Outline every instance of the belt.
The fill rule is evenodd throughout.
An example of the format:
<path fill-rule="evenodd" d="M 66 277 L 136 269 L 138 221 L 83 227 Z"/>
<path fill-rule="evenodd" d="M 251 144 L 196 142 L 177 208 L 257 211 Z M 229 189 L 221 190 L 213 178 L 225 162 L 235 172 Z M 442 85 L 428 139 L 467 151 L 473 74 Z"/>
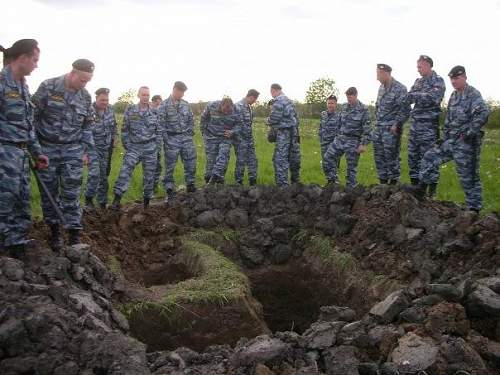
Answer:
<path fill-rule="evenodd" d="M 27 149 L 28 144 L 26 143 L 28 142 L 14 142 L 10 141 L 0 140 L 0 143 L 4 145 L 7 145 L 16 147 L 22 149 Z"/>

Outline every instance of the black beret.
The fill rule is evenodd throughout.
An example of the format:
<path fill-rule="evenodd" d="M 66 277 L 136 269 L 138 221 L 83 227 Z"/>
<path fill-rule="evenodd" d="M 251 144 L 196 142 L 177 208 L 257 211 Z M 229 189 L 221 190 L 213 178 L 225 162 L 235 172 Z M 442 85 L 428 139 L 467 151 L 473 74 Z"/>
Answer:
<path fill-rule="evenodd" d="M 174 88 L 175 88 L 181 91 L 185 91 L 187 90 L 187 86 L 181 81 L 176 81 L 174 84 Z"/>
<path fill-rule="evenodd" d="M 95 67 L 93 63 L 90 60 L 86 59 L 79 59 L 75 61 L 74 61 L 72 65 L 72 67 L 76 70 L 77 70 L 89 73 L 93 73 Z"/>
<path fill-rule="evenodd" d="M 428 57 L 430 56 L 424 55 L 420 55 L 419 60 L 421 60 L 425 61 L 429 63 L 432 68 L 433 66 L 433 62 L 432 58 Z"/>
<path fill-rule="evenodd" d="M 278 83 L 274 83 L 271 85 L 271 89 L 278 90 L 282 90 L 281 84 L 280 86 Z"/>
<path fill-rule="evenodd" d="M 462 66 L 458 65 L 454 67 L 453 67 L 448 74 L 448 75 L 450 78 L 454 78 L 459 76 L 465 74 L 465 68 Z"/>
<path fill-rule="evenodd" d="M 99 88 L 99 89 L 95 91 L 95 95 L 97 96 L 103 94 L 107 95 L 108 93 L 109 95 L 110 90 L 107 88 Z"/>
<path fill-rule="evenodd" d="M 350 87 L 350 89 L 349 87 L 345 93 L 347 95 L 357 95 L 357 93 L 358 93 L 356 88 L 354 87 Z"/>
<path fill-rule="evenodd" d="M 252 89 L 248 90 L 248 91 L 246 96 L 249 97 L 253 97 L 257 98 L 260 94 L 257 90 L 253 89 Z"/>
<path fill-rule="evenodd" d="M 392 70 L 392 68 L 388 65 L 383 63 L 379 63 L 378 65 L 377 63 L 377 69 L 379 69 L 387 72 L 391 72 Z"/>
<path fill-rule="evenodd" d="M 151 101 L 162 100 L 162 99 L 161 95 L 153 95 L 151 99 Z"/>

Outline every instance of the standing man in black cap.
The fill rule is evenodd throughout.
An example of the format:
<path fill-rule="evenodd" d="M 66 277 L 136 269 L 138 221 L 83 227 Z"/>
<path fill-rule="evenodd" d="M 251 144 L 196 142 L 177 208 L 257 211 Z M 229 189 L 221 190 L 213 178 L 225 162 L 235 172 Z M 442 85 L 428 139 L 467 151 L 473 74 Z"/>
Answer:
<path fill-rule="evenodd" d="M 117 125 L 115 115 L 113 110 L 109 103 L 109 89 L 105 88 L 99 88 L 95 93 L 96 99 L 93 104 L 93 108 L 95 112 L 95 126 L 92 127 L 93 136 L 95 147 L 88 150 L 88 168 L 87 185 L 85 195 L 85 210 L 92 210 L 95 208 L 93 200 L 96 195 L 99 205 L 102 209 L 106 208 L 108 200 L 108 192 L 109 188 L 108 177 L 112 153 L 115 142 L 117 131 Z"/>
<path fill-rule="evenodd" d="M 185 180 L 188 192 L 195 192 L 196 158 L 197 160 L 196 148 L 193 140 L 194 132 L 194 119 L 192 110 L 188 102 L 182 99 L 188 87 L 181 80 L 174 83 L 171 95 L 158 107 L 158 113 L 161 131 L 163 132 L 163 137 L 165 161 L 165 177 L 164 182 L 167 195 L 166 199 L 166 203 L 171 202 L 175 197 L 176 192 L 175 190 L 174 171 L 179 154 L 184 167 Z"/>
<path fill-rule="evenodd" d="M 400 149 L 402 128 L 404 123 L 408 120 L 410 109 L 407 99 L 407 90 L 405 86 L 393 78 L 391 73 L 392 69 L 389 65 L 381 63 L 377 65 L 377 79 L 381 84 L 379 88 L 376 104 L 376 125 L 373 134 L 374 158 L 379 179 L 381 184 L 396 184 L 400 176 Z"/>
<path fill-rule="evenodd" d="M 25 77 L 30 75 L 37 66 L 40 52 L 37 41 L 33 39 L 23 39 L 14 43 L 11 47 L 6 49 L 0 46 L 0 50 L 4 55 L 4 67 L 0 74 L 0 239 L 0 254 L 2 250 L 9 251 L 11 256 L 22 256 L 27 243 L 26 235 L 31 224 L 30 188 L 29 184 L 30 174 L 30 158 L 28 152 L 36 159 L 38 168 L 48 168 L 48 158 L 43 154 L 36 137 L 32 121 L 33 110 L 30 101 L 30 95 Z"/>
<path fill-rule="evenodd" d="M 432 148 L 439 137 L 439 119 L 441 112 L 441 104 L 446 89 L 444 80 L 433 71 L 433 61 L 428 55 L 421 55 L 417 61 L 417 69 L 421 77 L 417 79 L 408 94 L 409 103 L 414 105 L 411 114 L 411 124 L 408 143 L 408 156 L 409 174 L 412 185 L 418 185 L 421 166 L 421 162 L 426 151 Z M 435 193 L 435 186 L 431 186 L 431 194 Z"/>
<path fill-rule="evenodd" d="M 464 66 L 455 66 L 448 74 L 455 90 L 448 101 L 447 114 L 444 126 L 444 133 L 443 142 L 426 153 L 422 162 L 422 167 L 420 175 L 420 182 L 419 192 L 422 197 L 429 186 L 436 186 L 439 178 L 439 169 L 441 165 L 451 160 L 455 161 L 457 171 L 465 196 L 466 205 L 469 210 L 478 211 L 482 208 L 482 189 L 479 171 L 480 150 L 483 133 L 481 129 L 488 119 L 489 110 L 479 91 L 467 84 L 466 72 Z"/>
<path fill-rule="evenodd" d="M 346 91 L 347 103 L 343 105 L 340 114 L 340 129 L 338 134 L 328 148 L 324 156 L 325 170 L 328 179 L 328 183 L 338 184 L 338 178 L 337 174 L 340 158 L 345 154 L 347 165 L 346 187 L 350 189 L 354 188 L 357 183 L 357 168 L 360 154 L 366 151 L 366 148 L 370 141 L 371 131 L 371 124 L 369 111 L 367 106 L 360 102 L 357 97 L 358 93 L 356 87 L 351 87 Z"/>
<path fill-rule="evenodd" d="M 35 126 L 38 138 L 44 152 L 49 158 L 50 163 L 49 168 L 39 173 L 40 180 L 47 186 L 52 196 L 58 203 L 65 220 L 64 224 L 69 233 L 69 245 L 80 243 L 79 235 L 82 228 L 81 220 L 82 212 L 79 199 L 82 184 L 83 158 L 85 150 L 94 147 L 92 128 L 95 116 L 92 107 L 92 99 L 85 86 L 93 78 L 94 64 L 86 59 L 78 59 L 72 65 L 72 70 L 67 74 L 46 80 L 42 83 L 33 97 L 33 101 L 35 105 Z M 42 191 L 41 200 L 44 218 L 51 230 L 50 244 L 54 251 L 61 251 L 63 247 L 63 242 L 60 229 L 61 224 L 60 219 L 47 197 Z"/>

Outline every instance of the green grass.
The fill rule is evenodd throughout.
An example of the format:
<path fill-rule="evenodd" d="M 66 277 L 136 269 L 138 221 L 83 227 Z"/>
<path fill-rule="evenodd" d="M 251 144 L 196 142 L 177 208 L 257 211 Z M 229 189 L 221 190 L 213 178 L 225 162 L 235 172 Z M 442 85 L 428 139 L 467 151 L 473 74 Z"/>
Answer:
<path fill-rule="evenodd" d="M 486 133 L 483 144 L 481 159 L 481 178 L 483 186 L 484 211 L 500 211 L 500 190 L 497 185 L 500 178 L 500 129 L 485 129 Z M 308 184 L 313 183 L 322 185 L 326 183 L 321 167 L 321 160 L 319 143 L 317 135 L 319 120 L 311 119 L 303 119 L 301 123 L 301 148 L 302 158 L 301 181 Z M 258 174 L 258 184 L 274 184 L 274 173 L 272 163 L 274 144 L 268 143 L 266 137 L 266 126 L 262 119 L 256 119 L 254 130 L 257 156 L 259 161 Z M 464 203 L 464 195 L 460 186 L 453 162 L 442 165 L 440 182 L 438 188 L 438 199 L 453 201 L 460 203 Z M 368 151 L 361 156 L 358 169 L 358 182 L 364 185 L 376 184 L 378 180 L 373 159 L 373 148 L 369 146 Z M 139 165 L 133 173 L 128 192 L 124 196 L 123 202 L 142 199 L 142 169 Z M 205 155 L 200 132 L 196 132 L 195 139 L 198 155 L 196 180 L 198 187 L 204 184 Z M 124 150 L 120 145 L 114 152 L 111 173 L 109 179 L 111 186 L 109 194 L 110 201 L 112 197 L 112 187 L 118 175 Z M 408 136 L 407 128 L 403 135 L 401 155 L 402 177 L 402 182 L 408 182 L 407 152 Z M 39 204 L 40 200 L 37 185 L 32 183 L 32 207 L 35 216 L 39 217 L 41 213 Z M 232 152 L 226 179 L 227 183 L 234 183 L 234 168 L 235 158 Z M 178 185 L 184 184 L 182 163 L 178 162 L 175 171 L 175 178 Z M 345 183 L 345 162 L 343 158 L 340 166 L 339 175 L 341 182 Z M 162 190 L 159 195 L 165 195 Z"/>
<path fill-rule="evenodd" d="M 165 291 L 165 295 L 157 301 L 145 300 L 131 302 L 121 306 L 121 310 L 128 317 L 148 311 L 155 311 L 164 316 L 174 318 L 183 304 L 215 304 L 221 306 L 244 298 L 250 295 L 250 288 L 248 279 L 235 264 L 216 249 L 199 240 L 212 242 L 209 231 L 201 231 L 200 233 L 194 232 L 182 238 L 183 256 L 198 276 L 182 281 L 171 286 Z"/>

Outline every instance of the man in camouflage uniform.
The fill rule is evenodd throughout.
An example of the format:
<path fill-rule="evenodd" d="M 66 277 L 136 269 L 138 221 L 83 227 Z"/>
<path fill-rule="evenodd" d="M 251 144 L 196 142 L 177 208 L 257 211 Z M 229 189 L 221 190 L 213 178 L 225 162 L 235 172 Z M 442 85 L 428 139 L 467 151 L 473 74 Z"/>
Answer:
<path fill-rule="evenodd" d="M 162 102 L 158 109 L 159 122 L 162 129 L 165 154 L 165 165 L 166 163 L 164 184 L 167 195 L 166 202 L 172 201 L 175 197 L 175 190 L 174 171 L 179 155 L 183 164 L 186 184 L 188 192 L 195 192 L 196 158 L 197 158 L 196 149 L 193 139 L 194 133 L 194 122 L 193 113 L 189 103 L 182 99 L 187 88 L 183 82 L 178 81 L 174 83 L 173 89 L 171 94 L 166 100 Z"/>
<path fill-rule="evenodd" d="M 79 59 L 74 62 L 70 73 L 46 80 L 42 83 L 33 97 L 35 105 L 35 126 L 38 138 L 44 153 L 49 157 L 50 163 L 49 168 L 39 172 L 40 180 L 47 186 L 52 196 L 58 203 L 64 218 L 64 224 L 69 233 L 69 245 L 80 243 L 79 234 L 82 228 L 81 221 L 82 211 L 79 200 L 82 181 L 84 150 L 94 148 L 92 129 L 94 122 L 94 115 L 91 96 L 84 87 L 93 78 L 94 64 L 86 59 Z M 60 231 L 61 221 L 49 199 L 40 188 L 42 208 L 45 220 L 50 227 L 52 235 L 50 242 L 52 248 L 56 251 L 61 251 L 63 244 Z"/>
<path fill-rule="evenodd" d="M 40 51 L 35 39 L 23 39 L 14 43 L 12 47 L 5 49 L 0 46 L 0 51 L 4 52 L 4 67 L 0 74 L 0 254 L 2 249 L 9 252 L 11 256 L 22 256 L 24 252 L 27 242 L 26 236 L 31 224 L 30 193 L 29 181 L 30 177 L 30 171 L 29 167 L 30 159 L 28 152 L 36 159 L 39 168 L 47 168 L 49 159 L 43 154 L 36 137 L 33 125 L 33 109 L 31 104 L 29 90 L 25 79 L 37 66 Z"/>
<path fill-rule="evenodd" d="M 95 113 L 95 124 L 92 128 L 92 130 L 95 147 L 88 150 L 88 169 L 87 186 L 85 196 L 85 209 L 90 210 L 95 208 L 93 200 L 97 193 L 97 200 L 101 208 L 106 208 L 109 185 L 108 180 L 112 153 L 116 137 L 117 125 L 115 115 L 113 110 L 109 103 L 109 89 L 105 88 L 100 88 L 95 92 L 96 100 L 93 104 L 93 108 Z"/>
<path fill-rule="evenodd" d="M 161 161 L 161 156 L 162 146 L 164 145 L 160 145 L 157 155 L 158 159 L 157 164 L 155 171 L 154 178 L 154 190 L 156 193 L 159 188 L 159 184 L 161 173 L 162 168 Z M 155 110 L 159 110 L 158 109 L 163 100 L 161 96 L 162 95 L 153 95 L 151 99 L 151 108 Z"/>
<path fill-rule="evenodd" d="M 335 138 L 339 131 L 340 125 L 340 118 L 339 111 L 337 111 L 337 98 L 335 95 L 331 95 L 326 99 L 327 110 L 321 112 L 320 119 L 319 133 L 319 137 L 322 161 L 322 166 L 325 177 L 327 174 L 325 167 L 324 156 L 328 148 L 333 142 Z"/>
<path fill-rule="evenodd" d="M 412 185 L 418 185 L 422 158 L 426 152 L 435 144 L 439 137 L 439 119 L 441 111 L 441 103 L 443 99 L 445 91 L 445 81 L 432 70 L 433 65 L 433 61 L 429 56 L 421 55 L 417 62 L 417 69 L 422 78 L 418 78 L 408 93 L 408 99 L 410 103 L 414 105 L 411 111 L 411 124 L 408 143 L 408 156 L 409 174 Z"/>
<path fill-rule="evenodd" d="M 479 211 L 482 207 L 482 190 L 479 171 L 481 144 L 483 133 L 480 128 L 488 121 L 489 109 L 478 90 L 467 84 L 467 78 L 464 66 L 456 66 L 448 73 L 454 90 L 448 102 L 447 113 L 445 121 L 443 142 L 435 146 L 424 155 L 420 176 L 420 196 L 424 195 L 429 186 L 437 184 L 439 177 L 439 167 L 450 160 L 454 160 L 461 185 L 465 193 L 465 200 L 467 208 L 474 211 Z"/>
<path fill-rule="evenodd" d="M 400 155 L 401 135 L 403 128 L 403 124 L 408 120 L 410 109 L 407 98 L 407 90 L 405 86 L 393 78 L 391 74 L 392 68 L 386 64 L 377 64 L 377 79 L 381 84 L 379 88 L 376 104 L 376 125 L 373 134 L 374 157 L 379 179 L 381 184 L 396 184 L 400 176 Z"/>
<path fill-rule="evenodd" d="M 346 90 L 347 104 L 343 105 L 340 114 L 340 130 L 334 141 L 328 148 L 324 156 L 326 173 L 329 183 L 338 183 L 337 171 L 341 156 L 345 154 L 347 165 L 347 170 L 346 187 L 351 188 L 355 187 L 357 183 L 357 167 L 360 154 L 366 151 L 366 147 L 370 141 L 371 126 L 370 125 L 370 115 L 367 106 L 361 103 L 357 98 L 357 90 L 354 86 Z"/>
<path fill-rule="evenodd" d="M 295 183 L 299 182 L 300 166 L 300 150 L 298 128 L 298 117 L 292 101 L 282 93 L 282 87 L 276 83 L 271 85 L 271 95 L 274 99 L 267 122 L 276 132 L 276 142 L 273 157 L 273 164 L 275 172 L 275 184 L 281 187 L 289 185 L 289 170 L 291 173 L 291 182 Z"/>
<path fill-rule="evenodd" d="M 151 108 L 149 101 L 150 97 L 150 91 L 148 87 L 142 86 L 138 92 L 139 103 L 128 107 L 124 114 L 123 125 L 121 134 L 123 147 L 126 151 L 123 160 L 119 176 L 114 185 L 114 197 L 112 208 L 118 210 L 121 206 L 121 199 L 123 195 L 127 190 L 133 172 L 138 163 L 142 162 L 143 168 L 143 200 L 144 208 L 148 207 L 154 188 L 154 174 L 157 162 L 157 151 L 161 142 L 162 134 L 160 127 L 158 123 L 157 112 Z"/>
<path fill-rule="evenodd" d="M 242 118 L 241 114 L 230 98 L 226 97 L 219 101 L 214 101 L 209 103 L 201 115 L 200 126 L 205 145 L 206 158 L 205 181 L 210 184 L 223 183 L 230 156 L 231 145 L 239 140 L 242 124 Z"/>
<path fill-rule="evenodd" d="M 250 89 L 245 97 L 236 104 L 242 115 L 243 123 L 240 140 L 241 141 L 235 144 L 236 161 L 235 174 L 234 174 L 236 183 L 243 184 L 243 180 L 246 167 L 248 171 L 249 186 L 253 186 L 256 185 L 258 164 L 255 149 L 255 144 L 252 130 L 253 116 L 252 105 L 255 103 L 259 96 L 259 92 L 254 89 Z"/>

